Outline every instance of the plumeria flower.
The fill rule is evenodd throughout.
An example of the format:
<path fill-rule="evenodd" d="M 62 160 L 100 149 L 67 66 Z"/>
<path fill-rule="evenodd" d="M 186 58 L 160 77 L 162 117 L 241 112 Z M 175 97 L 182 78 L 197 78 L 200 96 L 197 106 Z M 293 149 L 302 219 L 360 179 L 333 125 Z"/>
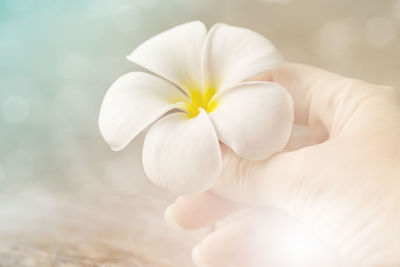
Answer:
<path fill-rule="evenodd" d="M 221 24 L 214 25 L 208 33 L 204 24 L 200 20 L 180 25 L 157 35 L 137 47 L 127 58 L 131 61 L 154 73 L 132 72 L 124 75 L 115 81 L 104 97 L 99 116 L 99 128 L 104 138 L 114 151 L 122 149 L 140 133 L 148 130 L 143 145 L 142 160 L 145 173 L 154 184 L 167 188 L 180 195 L 192 194 L 209 189 L 215 182 L 221 171 L 221 157 L 220 142 L 228 146 L 237 154 L 247 159 L 254 160 L 264 159 L 283 149 L 290 136 L 294 115 L 291 97 L 284 88 L 273 82 L 245 81 L 256 75 L 275 68 L 282 63 L 282 58 L 272 43 L 260 35 L 248 29 Z"/>

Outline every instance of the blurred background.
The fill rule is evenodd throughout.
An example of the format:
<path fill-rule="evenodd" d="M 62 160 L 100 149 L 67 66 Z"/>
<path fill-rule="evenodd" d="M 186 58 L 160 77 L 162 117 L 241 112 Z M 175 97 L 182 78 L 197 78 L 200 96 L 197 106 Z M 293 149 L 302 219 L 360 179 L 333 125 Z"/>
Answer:
<path fill-rule="evenodd" d="M 69 263 L 77 266 L 95 264 L 115 264 L 121 266 L 190 266 L 190 249 L 204 234 L 206 229 L 190 233 L 179 232 L 166 228 L 162 218 L 163 210 L 175 197 L 171 194 L 154 187 L 143 177 L 141 167 L 136 165 L 131 152 L 139 145 L 135 142 L 122 152 L 112 152 L 101 137 L 97 127 L 97 116 L 103 96 L 114 80 L 123 74 L 140 68 L 124 59 L 136 46 L 153 35 L 179 24 L 196 19 L 204 21 L 208 27 L 218 22 L 247 27 L 264 35 L 276 45 L 286 60 L 313 65 L 349 76 L 380 84 L 385 84 L 400 88 L 400 0 L 141 0 L 0 0 L 0 240 L 0 266 L 56 266 Z"/>

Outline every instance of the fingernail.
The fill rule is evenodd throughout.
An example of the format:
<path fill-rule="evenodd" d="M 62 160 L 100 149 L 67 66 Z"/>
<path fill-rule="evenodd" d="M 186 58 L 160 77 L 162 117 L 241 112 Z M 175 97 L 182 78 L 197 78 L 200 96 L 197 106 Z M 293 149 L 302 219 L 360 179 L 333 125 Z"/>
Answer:
<path fill-rule="evenodd" d="M 164 220 L 169 227 L 175 230 L 183 230 L 183 229 L 176 221 L 173 212 L 173 204 L 169 206 L 168 206 L 164 213 Z"/>
<path fill-rule="evenodd" d="M 197 267 L 208 267 L 202 260 L 200 256 L 200 245 L 197 245 L 192 251 L 192 259 L 194 263 Z"/>

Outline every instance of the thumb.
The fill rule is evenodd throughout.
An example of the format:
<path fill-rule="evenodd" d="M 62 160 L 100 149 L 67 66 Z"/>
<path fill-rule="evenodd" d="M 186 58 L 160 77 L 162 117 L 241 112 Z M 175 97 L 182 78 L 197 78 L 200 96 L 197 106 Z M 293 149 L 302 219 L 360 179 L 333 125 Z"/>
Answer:
<path fill-rule="evenodd" d="M 328 145 L 329 141 L 322 144 L 302 148 L 294 151 L 279 153 L 266 160 L 260 161 L 250 161 L 242 158 L 236 154 L 227 146 L 221 145 L 223 160 L 223 164 L 221 176 L 211 191 L 225 198 L 235 201 L 256 205 L 266 205 L 275 207 L 294 215 L 299 202 L 299 198 L 303 196 L 306 197 L 313 184 L 313 172 L 316 166 L 324 163 L 321 150 Z"/>

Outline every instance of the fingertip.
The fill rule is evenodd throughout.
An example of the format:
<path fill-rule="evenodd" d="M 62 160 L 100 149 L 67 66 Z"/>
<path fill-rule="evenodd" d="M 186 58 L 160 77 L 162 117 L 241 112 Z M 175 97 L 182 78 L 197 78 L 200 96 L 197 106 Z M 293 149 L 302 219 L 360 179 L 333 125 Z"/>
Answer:
<path fill-rule="evenodd" d="M 164 220 L 168 226 L 172 229 L 177 230 L 184 230 L 184 228 L 180 226 L 176 219 L 174 212 L 174 204 L 171 204 L 171 205 L 167 207 L 164 213 Z"/>
<path fill-rule="evenodd" d="M 192 259 L 194 264 L 198 267 L 211 267 L 205 263 L 202 257 L 201 252 L 201 244 L 198 245 L 193 248 L 192 253 Z"/>
<path fill-rule="evenodd" d="M 170 206 L 166 209 L 164 217 L 166 221 L 172 228 L 176 229 L 176 225 L 181 229 L 191 230 L 205 227 L 211 225 L 224 218 L 243 208 L 242 205 L 237 204 L 227 200 L 220 198 L 213 194 L 208 192 L 204 192 L 196 195 L 180 197 Z"/>

